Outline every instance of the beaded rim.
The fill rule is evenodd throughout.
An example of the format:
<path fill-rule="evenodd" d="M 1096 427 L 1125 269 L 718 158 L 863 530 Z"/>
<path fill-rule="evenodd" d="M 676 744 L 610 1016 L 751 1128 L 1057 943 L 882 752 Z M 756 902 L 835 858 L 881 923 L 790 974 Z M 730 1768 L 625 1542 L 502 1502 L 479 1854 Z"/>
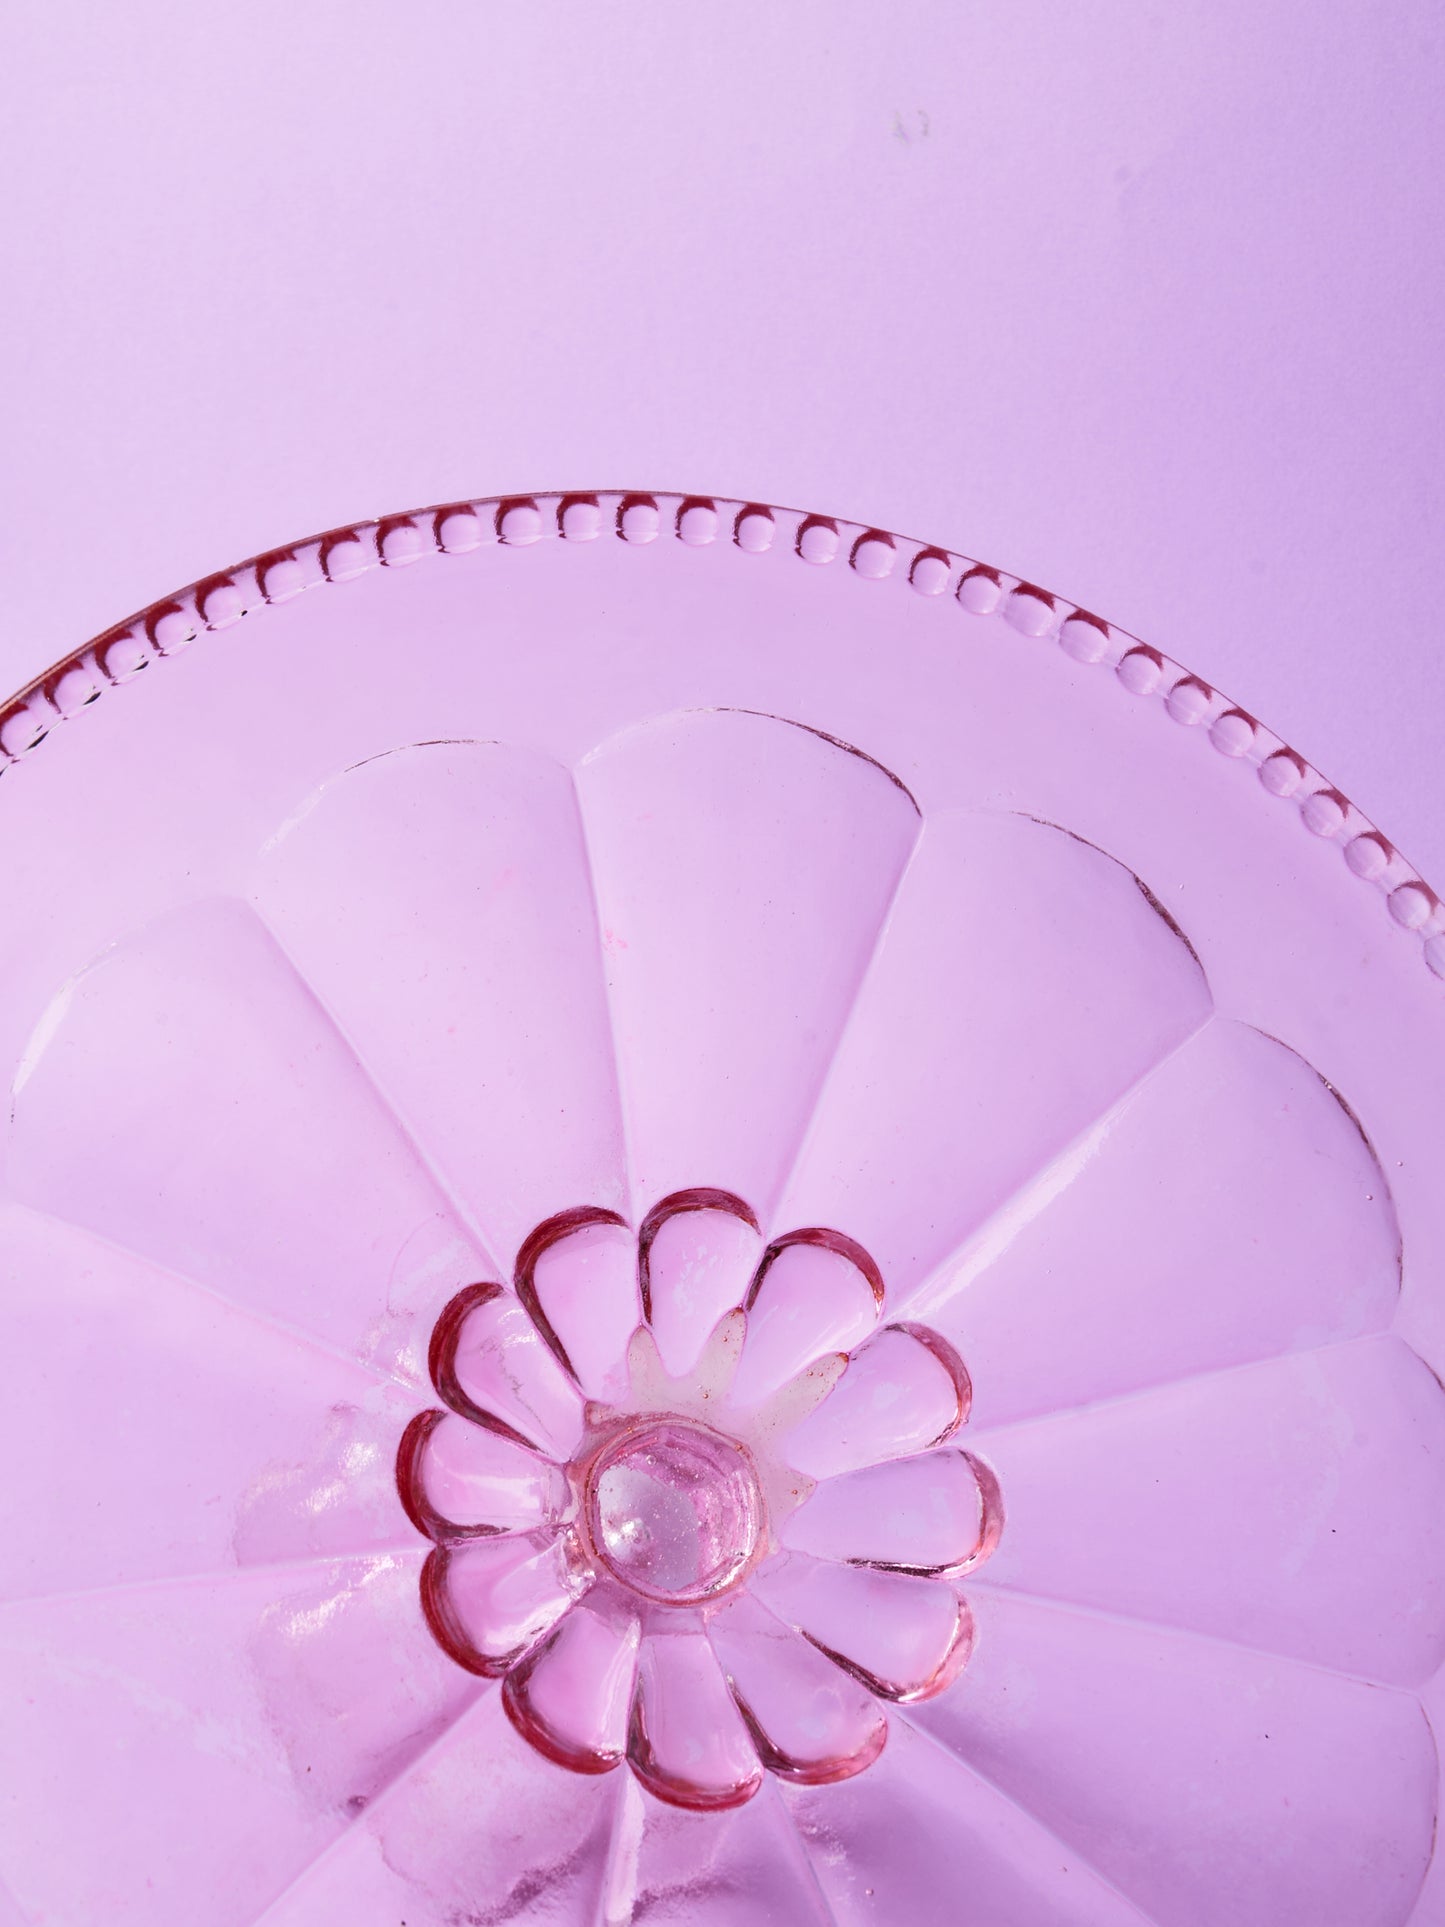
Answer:
<path fill-rule="evenodd" d="M 760 503 L 667 492 L 569 492 L 477 498 L 348 525 L 212 575 L 114 625 L 45 671 L 0 705 L 0 775 L 37 749 L 58 723 L 78 715 L 110 688 L 132 680 L 154 661 L 174 655 L 204 632 L 226 629 L 257 609 L 370 571 L 491 545 L 524 547 L 549 536 L 581 543 L 606 534 L 639 546 L 669 535 L 690 548 L 727 540 L 747 555 L 785 545 L 812 566 L 845 565 L 863 582 L 902 581 L 924 597 L 952 597 L 963 611 L 980 616 L 998 613 L 1026 638 L 1055 641 L 1075 662 L 1113 669 L 1123 690 L 1156 701 L 1164 715 L 1182 727 L 1203 730 L 1218 753 L 1256 769 L 1263 788 L 1275 799 L 1294 802 L 1306 831 L 1339 845 L 1351 875 L 1376 889 L 1396 925 L 1418 939 L 1423 960 L 1436 977 L 1445 980 L 1445 904 L 1375 825 L 1308 760 L 1218 690 L 1157 649 L 1048 590 L 948 549 L 834 517 Z"/>

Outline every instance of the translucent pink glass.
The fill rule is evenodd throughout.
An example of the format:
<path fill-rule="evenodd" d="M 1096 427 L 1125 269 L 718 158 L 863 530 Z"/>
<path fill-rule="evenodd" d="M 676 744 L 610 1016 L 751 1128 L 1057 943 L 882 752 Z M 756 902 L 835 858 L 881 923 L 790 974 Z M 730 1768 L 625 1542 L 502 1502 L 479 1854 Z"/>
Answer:
<path fill-rule="evenodd" d="M 589 1544 L 598 1561 L 621 1583 L 655 1603 L 698 1603 L 734 1586 L 751 1562 L 764 1524 L 756 1478 L 743 1448 L 705 1428 L 673 1419 L 643 1420 L 603 1446 L 585 1473 L 583 1518 Z"/>
<path fill-rule="evenodd" d="M 960 1357 L 942 1336 L 915 1323 L 880 1324 L 885 1292 L 876 1264 L 844 1234 L 812 1227 L 764 1243 L 754 1211 L 733 1194 L 704 1186 L 659 1200 L 635 1239 L 610 1211 L 579 1206 L 538 1227 L 520 1246 L 514 1295 L 495 1285 L 467 1286 L 440 1312 L 429 1350 L 430 1378 L 447 1408 L 417 1414 L 397 1450 L 397 1488 L 410 1519 L 435 1545 L 420 1575 L 423 1612 L 439 1647 L 468 1672 L 504 1680 L 503 1705 L 519 1732 L 554 1762 L 593 1775 L 626 1760 L 653 1796 L 684 1809 L 713 1812 L 753 1799 L 765 1768 L 796 1784 L 831 1784 L 863 1770 L 881 1753 L 888 1725 L 873 1699 L 920 1701 L 946 1689 L 968 1656 L 973 1622 L 956 1582 L 992 1555 L 1003 1527 L 1002 1499 L 992 1470 L 949 1442 L 966 1419 L 971 1389 Z M 872 1592 L 853 1624 L 853 1571 L 921 1580 Z"/>
<path fill-rule="evenodd" d="M 577 495 L 454 505 L 304 543 L 203 583 L 109 632 L 0 712 L 0 1027 L 11 1083 L 0 1184 L 10 1337 L 0 1569 L 0 1921 L 454 1927 L 461 1921 L 1215 1927 L 1396 1927 L 1442 1919 L 1436 1730 L 1445 1713 L 1445 1188 L 1438 1183 L 1445 923 L 1437 897 L 1297 752 L 1148 646 L 998 570 L 830 518 L 693 497 Z"/>

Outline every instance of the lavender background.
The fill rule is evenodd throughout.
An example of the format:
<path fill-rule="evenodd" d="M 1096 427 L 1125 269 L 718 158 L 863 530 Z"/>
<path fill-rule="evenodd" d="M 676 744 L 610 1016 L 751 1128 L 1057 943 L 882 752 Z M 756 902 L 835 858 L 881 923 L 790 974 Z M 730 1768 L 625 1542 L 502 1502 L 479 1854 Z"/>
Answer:
<path fill-rule="evenodd" d="M 1077 599 L 1182 659 L 1294 742 L 1444 886 L 1445 828 L 1436 773 L 1445 696 L 1439 641 L 1442 239 L 1442 14 L 1425 0 L 1382 6 L 1273 0 L 890 6 L 839 0 L 685 8 L 385 6 L 370 0 L 215 9 L 144 0 L 124 9 L 56 0 L 9 15 L 0 123 L 5 267 L 1 682 L 11 687 L 131 608 L 232 559 L 344 520 L 456 495 L 569 485 L 682 486 L 828 509 L 959 546 Z"/>

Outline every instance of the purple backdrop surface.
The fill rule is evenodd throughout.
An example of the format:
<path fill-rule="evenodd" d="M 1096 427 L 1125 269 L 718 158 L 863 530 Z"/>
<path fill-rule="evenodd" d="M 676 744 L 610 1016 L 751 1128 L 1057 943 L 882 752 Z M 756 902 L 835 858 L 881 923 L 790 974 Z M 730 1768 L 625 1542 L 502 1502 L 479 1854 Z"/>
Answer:
<path fill-rule="evenodd" d="M 609 11 L 255 4 L 229 16 L 152 0 L 121 11 L 68 0 L 11 20 L 0 147 L 7 176 L 3 682 L 12 687 L 113 619 L 203 572 L 311 529 L 434 499 L 540 486 L 682 486 L 830 510 L 960 546 L 1094 608 L 1212 679 L 1312 758 L 1438 883 L 1445 874 L 1445 831 L 1431 764 L 1445 706 L 1434 615 L 1442 398 L 1438 8 L 1267 4 L 905 6 L 887 17 L 860 3 Z"/>

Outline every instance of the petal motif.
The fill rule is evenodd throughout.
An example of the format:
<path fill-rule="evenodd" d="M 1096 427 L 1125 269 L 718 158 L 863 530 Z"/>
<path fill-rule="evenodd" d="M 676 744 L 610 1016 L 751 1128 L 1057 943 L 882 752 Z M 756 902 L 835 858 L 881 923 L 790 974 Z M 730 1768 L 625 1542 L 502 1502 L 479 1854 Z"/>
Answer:
<path fill-rule="evenodd" d="M 1002 1508 L 997 1481 L 988 1467 L 961 1449 L 946 1448 L 910 1458 L 888 1461 L 822 1481 L 803 1505 L 784 1522 L 780 1535 L 784 1547 L 825 1558 L 922 1574 L 962 1573 L 980 1565 L 992 1553 L 1002 1531 Z"/>
<path fill-rule="evenodd" d="M 736 1806 L 753 1797 L 762 1781 L 762 1768 L 746 1726 L 730 1694 L 722 1672 L 705 1633 L 698 1629 L 650 1633 L 642 1643 L 627 1756 L 642 1785 L 658 1798 L 689 1809 L 704 1810 Z"/>
<path fill-rule="evenodd" d="M 673 1194 L 650 1211 L 639 1234 L 638 1251 L 644 1311 L 656 1339 L 665 1369 L 676 1378 L 695 1367 L 708 1337 L 725 1314 L 743 1302 L 763 1249 L 761 1237 L 750 1207 L 730 1194 L 705 1189 Z"/>
<path fill-rule="evenodd" d="M 502 1433 L 475 1424 L 455 1414 L 431 1411 L 416 1415 L 405 1432 L 397 1454 L 397 1485 L 408 1516 L 421 1532 L 436 1540 L 483 1534 L 533 1532 L 558 1521 L 570 1495 L 562 1469 Z"/>
<path fill-rule="evenodd" d="M 429 1362 L 434 1388 L 447 1405 L 473 1423 L 497 1430 L 523 1444 L 536 1445 L 555 1459 L 567 1460 L 582 1438 L 582 1401 L 519 1301 L 495 1283 L 468 1287 L 447 1305 L 433 1332 Z"/>
<path fill-rule="evenodd" d="M 16 1081 L 7 1175 L 10 1194 L 180 1272 L 236 1303 L 388 1371 L 419 1378 L 424 1333 L 450 1293 L 485 1270 L 478 1251 L 340 1034 L 252 912 L 224 899 L 187 907 L 107 951 L 62 993 L 39 1026 Z"/>
<path fill-rule="evenodd" d="M 852 1240 L 827 1229 L 796 1230 L 769 1246 L 746 1298 L 747 1330 L 742 1355 L 728 1395 L 730 1406 L 749 1407 L 774 1392 L 824 1353 L 852 1351 L 877 1324 L 884 1296 L 882 1279 L 868 1254 Z"/>
<path fill-rule="evenodd" d="M 627 1347 L 641 1316 L 635 1238 L 615 1213 L 585 1207 L 562 1213 L 537 1228 L 524 1242 L 517 1263 L 516 1293 L 556 1357 L 589 1398 L 614 1402 L 625 1396 L 628 1384 Z"/>
<path fill-rule="evenodd" d="M 534 1224 L 580 1201 L 625 1210 L 625 1157 L 587 856 L 571 778 L 564 769 L 530 752 L 497 744 L 432 742 L 373 758 L 327 783 L 268 847 L 255 896 L 262 913 L 421 1141 L 502 1267 Z"/>
<path fill-rule="evenodd" d="M 590 754 L 576 774 L 593 864 L 637 1195 L 656 1199 L 707 1177 L 766 1214 L 790 1162 L 918 830 L 918 813 L 909 795 L 874 763 L 805 728 L 751 713 L 714 711 L 677 714 L 631 729 Z"/>
<path fill-rule="evenodd" d="M 896 1306 L 961 1242 L 1207 1018 L 1211 1006 L 1202 974 L 1185 941 L 1130 871 L 1073 836 L 1023 817 L 947 814 L 930 817 L 822 1094 L 813 1128 L 779 1210 L 783 1221 L 846 1224 L 878 1260 Z"/>
<path fill-rule="evenodd" d="M 1413 1695 L 1383 1690 L 1234 1646 L 1026 1601 L 978 1589 L 979 1647 L 958 1689 L 916 1710 L 913 1718 L 1056 1832 L 1155 1919 L 1187 1927 L 1272 1927 L 1299 1920 L 1315 1927 L 1395 1927 L 1407 1918 L 1430 1856 L 1437 1767 L 1430 1729 Z"/>
<path fill-rule="evenodd" d="M 1445 1398 L 1434 1375 L 1399 1338 L 1381 1336 L 1238 1368 L 1076 1412 L 993 1430 L 978 1438 L 1008 1495 L 1010 1526 L 995 1561 L 977 1581 L 1180 1628 L 1189 1628 L 1374 1680 L 1411 1685 L 1428 1679 L 1445 1657 L 1445 1541 L 1437 1527 L 1445 1511 Z"/>
<path fill-rule="evenodd" d="M 973 1372 L 978 1395 L 974 1424 L 1001 1423 L 1248 1361 L 1369 1333 L 1389 1323 L 1399 1294 L 1399 1231 L 1386 1177 L 1358 1125 L 1331 1087 L 1292 1051 L 1246 1026 L 1217 1019 L 1148 1078 L 1030 1189 L 1010 1203 L 908 1308 L 957 1342 Z"/>
<path fill-rule="evenodd" d="M 926 1327 L 915 1324 L 897 1324 L 883 1329 L 851 1355 L 844 1375 L 825 1400 L 794 1429 L 786 1441 L 787 1460 L 798 1469 L 819 1480 L 889 1459 L 915 1454 L 942 1443 L 965 1421 L 971 1394 L 968 1374 L 953 1346 Z"/>
<path fill-rule="evenodd" d="M 781 1778 L 805 1784 L 826 1784 L 849 1777 L 873 1763 L 884 1746 L 888 1731 L 887 1716 L 866 1688 L 745 1594 L 726 1606 L 710 1623 L 709 1635 L 764 1765 Z"/>
<path fill-rule="evenodd" d="M 454 1547 L 436 1547 L 428 1556 L 422 1577 L 422 1603 L 427 1622 L 439 1645 L 463 1668 L 488 1678 L 500 1677 L 549 1630 L 579 1595 L 579 1586 L 568 1569 L 559 1540 L 542 1534 L 472 1539 Z"/>
<path fill-rule="evenodd" d="M 974 1637 L 972 1612 L 951 1586 L 942 1580 L 785 1554 L 758 1571 L 753 1583 L 755 1593 L 769 1608 L 884 1698 L 908 1702 L 937 1694 L 951 1683 L 971 1655 Z"/>
<path fill-rule="evenodd" d="M 636 1670 L 639 1629 L 636 1619 L 604 1616 L 583 1604 L 564 1614 L 554 1633 L 507 1675 L 503 1689 L 504 1705 L 515 1727 L 550 1759 L 575 1771 L 594 1774 L 610 1770 L 624 1758 Z"/>

